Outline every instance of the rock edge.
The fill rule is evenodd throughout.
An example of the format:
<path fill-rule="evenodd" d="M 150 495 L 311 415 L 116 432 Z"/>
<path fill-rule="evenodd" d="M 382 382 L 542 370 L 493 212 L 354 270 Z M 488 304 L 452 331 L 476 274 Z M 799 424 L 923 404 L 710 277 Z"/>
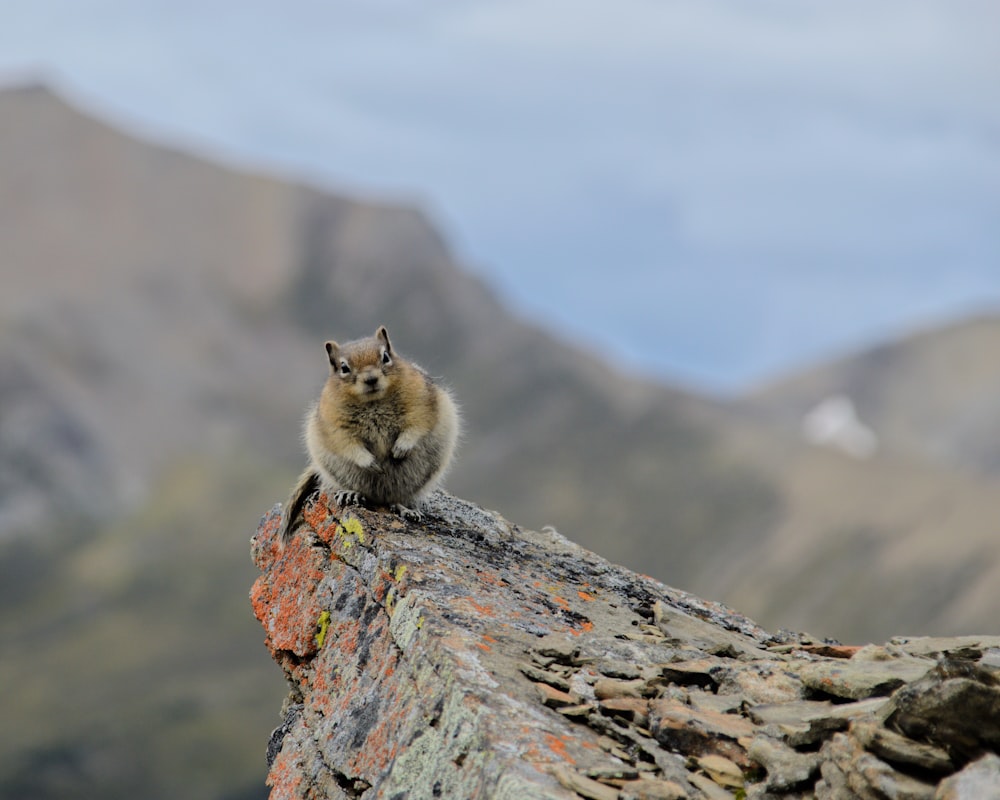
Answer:
<path fill-rule="evenodd" d="M 847 647 L 788 632 L 769 633 L 737 613 L 609 563 L 552 531 L 524 531 L 495 514 L 439 491 L 419 524 L 365 508 L 337 509 L 323 496 L 305 511 L 305 523 L 283 549 L 277 541 L 280 507 L 264 515 L 251 549 L 261 573 L 250 594 L 254 612 L 265 630 L 267 647 L 287 677 L 291 691 L 267 749 L 271 798 L 591 798 L 605 800 L 692 798 L 981 798 L 1000 795 L 1000 637 L 900 638 L 881 646 Z"/>

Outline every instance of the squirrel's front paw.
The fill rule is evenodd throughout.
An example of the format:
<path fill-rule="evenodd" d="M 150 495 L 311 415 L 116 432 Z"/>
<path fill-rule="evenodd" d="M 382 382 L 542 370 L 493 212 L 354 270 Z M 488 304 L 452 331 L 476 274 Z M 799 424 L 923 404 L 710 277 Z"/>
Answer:
<path fill-rule="evenodd" d="M 420 439 L 420 433 L 410 430 L 406 430 L 399 435 L 393 445 L 392 452 L 392 456 L 397 459 L 403 459 L 416 445 Z"/>
<path fill-rule="evenodd" d="M 356 452 L 353 455 L 353 462 L 363 469 L 377 469 L 378 467 L 375 457 L 370 451 L 364 448 L 358 448 Z"/>
<path fill-rule="evenodd" d="M 349 505 L 362 505 L 365 501 L 365 497 L 356 491 L 343 490 L 339 490 L 334 493 L 333 497 L 335 504 L 342 507 Z"/>
<path fill-rule="evenodd" d="M 392 456 L 396 459 L 403 459 L 412 449 L 412 445 L 408 446 L 397 440 L 392 449 Z"/>
<path fill-rule="evenodd" d="M 407 507 L 400 504 L 393 504 L 389 507 L 391 511 L 398 514 L 406 520 L 414 522 L 420 522 L 423 518 L 423 514 L 418 510 Z"/>

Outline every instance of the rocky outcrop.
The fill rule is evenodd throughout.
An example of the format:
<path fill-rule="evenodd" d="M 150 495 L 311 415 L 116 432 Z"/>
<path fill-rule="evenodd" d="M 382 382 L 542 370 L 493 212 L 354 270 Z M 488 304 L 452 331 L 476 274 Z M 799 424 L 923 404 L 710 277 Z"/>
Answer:
<path fill-rule="evenodd" d="M 305 523 L 286 547 L 275 540 L 281 509 L 267 513 L 253 542 L 253 556 L 262 573 L 252 589 L 252 604 L 271 652 L 292 686 L 282 720 L 267 746 L 272 798 L 589 798 L 593 800 L 699 798 L 907 798 L 1000 798 L 1000 637 L 900 638 L 881 646 L 849 647 L 796 634 L 770 634 L 743 616 L 613 565 L 555 533 L 525 531 L 469 503 L 438 492 L 421 524 L 408 523 L 394 515 L 360 508 L 338 509 L 321 497 L 305 514 Z"/>

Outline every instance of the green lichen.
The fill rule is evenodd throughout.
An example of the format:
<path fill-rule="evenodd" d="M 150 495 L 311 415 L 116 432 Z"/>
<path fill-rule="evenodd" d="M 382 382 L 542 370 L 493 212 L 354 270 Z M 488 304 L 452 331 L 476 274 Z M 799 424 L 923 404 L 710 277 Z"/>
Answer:
<path fill-rule="evenodd" d="M 363 525 L 359 519 L 352 516 L 342 521 L 341 528 L 344 536 L 351 535 L 355 536 L 359 544 L 365 545 L 365 537 Z"/>
<path fill-rule="evenodd" d="M 316 647 L 322 649 L 330 623 L 331 616 L 329 611 L 323 611 L 319 616 L 317 623 L 317 632 L 315 637 Z"/>

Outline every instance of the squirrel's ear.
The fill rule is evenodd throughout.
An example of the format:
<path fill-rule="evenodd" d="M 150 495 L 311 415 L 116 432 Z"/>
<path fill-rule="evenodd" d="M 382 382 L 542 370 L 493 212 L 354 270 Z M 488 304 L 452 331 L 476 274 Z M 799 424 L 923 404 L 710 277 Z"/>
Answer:
<path fill-rule="evenodd" d="M 386 327 L 383 325 L 378 328 L 376 332 L 376 338 L 382 341 L 386 348 L 387 352 L 392 353 L 392 347 L 388 335 Z"/>
<path fill-rule="evenodd" d="M 331 367 L 335 372 L 338 368 L 339 345 L 334 341 L 326 341 L 325 346 Z"/>

